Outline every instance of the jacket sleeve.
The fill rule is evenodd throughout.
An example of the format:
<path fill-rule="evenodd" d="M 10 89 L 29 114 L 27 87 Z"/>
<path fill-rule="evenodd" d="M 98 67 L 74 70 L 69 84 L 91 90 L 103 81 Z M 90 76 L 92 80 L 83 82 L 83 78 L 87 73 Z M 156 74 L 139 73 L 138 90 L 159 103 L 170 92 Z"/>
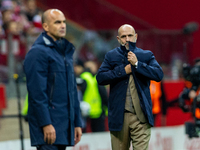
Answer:
<path fill-rule="evenodd" d="M 109 51 L 106 55 L 104 60 L 97 73 L 97 74 L 96 78 L 99 85 L 105 85 L 110 84 L 114 82 L 118 79 L 128 76 L 125 71 L 124 64 L 119 65 L 114 67 L 112 67 L 110 60 L 111 60 L 110 58 L 110 54 Z"/>
<path fill-rule="evenodd" d="M 105 86 L 99 85 L 98 86 L 99 93 L 100 95 L 102 100 L 102 104 L 103 108 L 105 105 L 107 108 L 108 104 L 108 94 Z"/>
<path fill-rule="evenodd" d="M 149 63 L 143 63 L 145 62 L 138 61 L 138 65 L 137 68 L 136 68 L 132 66 L 132 70 L 134 70 L 134 71 L 143 75 L 147 77 L 151 80 L 154 80 L 158 82 L 162 80 L 163 76 L 163 72 L 161 67 L 156 60 L 155 57 L 151 51 L 147 51 L 148 54 L 143 54 L 146 55 L 147 55 L 149 61 L 147 62 Z"/>
<path fill-rule="evenodd" d="M 37 47 L 38 48 L 32 48 L 28 53 L 26 56 L 24 63 L 24 70 L 26 75 L 28 94 L 29 92 L 29 110 L 31 115 L 35 115 L 36 119 L 37 117 L 37 122 L 41 127 L 46 125 L 51 124 L 51 122 L 48 105 L 49 99 L 48 101 L 47 90 L 47 83 L 48 67 L 48 63 L 47 54 L 42 50 Z M 31 116 L 28 117 L 31 118 Z"/>
<path fill-rule="evenodd" d="M 78 98 L 77 86 L 75 85 L 77 85 L 75 75 L 74 76 L 74 84 L 75 82 L 74 86 L 74 90 L 75 96 L 74 94 L 75 101 L 74 108 L 75 112 L 74 110 L 75 116 L 74 123 L 75 127 L 82 127 L 81 118 L 82 117 L 81 114 L 80 106 L 80 102 Z"/>

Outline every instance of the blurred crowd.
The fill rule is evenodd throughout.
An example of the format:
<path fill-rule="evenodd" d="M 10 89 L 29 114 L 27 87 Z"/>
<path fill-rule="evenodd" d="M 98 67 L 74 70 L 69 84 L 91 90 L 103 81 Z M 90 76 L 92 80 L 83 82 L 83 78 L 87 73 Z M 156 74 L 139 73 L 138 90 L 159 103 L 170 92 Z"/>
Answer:
<path fill-rule="evenodd" d="M 42 32 L 42 27 L 41 20 L 42 10 L 39 10 L 37 6 L 36 5 L 36 1 L 34 0 L 1 0 L 0 3 L 0 76 L 1 82 L 8 82 L 8 67 L 9 63 L 8 60 L 9 50 L 12 46 L 12 51 L 14 55 L 15 59 L 13 60 L 15 65 L 15 68 L 19 68 L 16 65 L 22 62 L 25 56 L 27 51 L 34 40 L 33 38 L 36 38 L 38 34 Z"/>
<path fill-rule="evenodd" d="M 37 8 L 35 0 L 1 0 L 0 13 L 0 20 L 1 28 L 0 30 L 1 36 L 5 36 L 10 33 L 14 35 L 21 35 L 25 36 L 29 34 L 31 35 L 38 34 L 39 31 L 40 33 L 42 28 L 41 23 L 41 17 L 42 11 Z"/>

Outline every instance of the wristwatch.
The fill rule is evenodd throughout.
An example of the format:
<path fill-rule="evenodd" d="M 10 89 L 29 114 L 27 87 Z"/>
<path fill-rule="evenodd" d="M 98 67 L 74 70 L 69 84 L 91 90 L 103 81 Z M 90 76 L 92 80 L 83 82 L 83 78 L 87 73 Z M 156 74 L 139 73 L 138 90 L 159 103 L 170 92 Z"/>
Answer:
<path fill-rule="evenodd" d="M 137 68 L 138 62 L 138 60 L 134 65 L 135 68 Z"/>

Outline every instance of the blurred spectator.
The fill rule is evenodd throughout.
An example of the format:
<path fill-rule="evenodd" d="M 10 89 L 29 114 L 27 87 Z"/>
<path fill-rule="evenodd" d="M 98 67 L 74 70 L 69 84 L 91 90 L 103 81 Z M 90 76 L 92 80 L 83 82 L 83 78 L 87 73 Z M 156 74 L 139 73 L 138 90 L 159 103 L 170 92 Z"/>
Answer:
<path fill-rule="evenodd" d="M 85 72 L 84 71 L 84 62 L 80 59 L 76 59 L 74 65 L 74 70 L 77 77 L 79 77 L 81 73 Z"/>
<path fill-rule="evenodd" d="M 39 11 L 38 14 L 37 14 L 34 16 L 32 21 L 31 24 L 30 28 L 27 30 L 27 34 L 34 36 L 36 36 L 40 33 L 41 33 L 43 29 L 42 28 L 41 17 L 43 12 L 41 11 Z"/>
<path fill-rule="evenodd" d="M 26 15 L 29 21 L 32 22 L 33 22 L 33 20 L 34 16 L 38 14 L 38 10 L 36 5 L 36 1 L 34 0 L 27 0 L 26 3 Z"/>
<path fill-rule="evenodd" d="M 1 3 L 1 11 L 7 10 L 11 10 L 15 7 L 13 7 L 13 2 L 10 0 L 2 0 Z"/>
<path fill-rule="evenodd" d="M 92 132 L 98 132 L 105 131 L 105 116 L 107 116 L 108 97 L 107 92 L 105 86 L 98 85 L 96 79 L 96 75 L 98 68 L 97 63 L 94 61 L 87 61 L 84 63 L 85 71 L 85 72 L 81 74 L 81 77 L 85 80 L 87 85 L 83 95 L 83 100 L 89 103 L 91 108 L 90 113 L 89 120 Z"/>
<path fill-rule="evenodd" d="M 27 32 L 29 33 L 27 34 L 36 35 L 34 34 L 38 35 L 38 32 L 39 34 L 42 30 L 42 27 L 41 18 L 43 11 L 39 10 L 36 5 L 36 1 L 34 0 L 27 0 L 25 4 L 26 7 L 24 8 L 26 8 L 24 14 L 26 15 L 27 19 L 30 23 L 31 26 Z"/>
<path fill-rule="evenodd" d="M 161 104 L 160 99 L 162 94 L 161 87 L 161 82 L 157 82 L 152 80 L 150 82 L 150 91 L 152 103 L 152 110 L 154 118 L 154 124 L 156 120 L 155 119 L 157 115 L 161 112 Z"/>
<path fill-rule="evenodd" d="M 35 27 L 39 29 L 42 29 L 42 25 L 41 21 L 42 13 L 44 12 L 40 11 L 39 10 L 38 14 L 36 14 L 33 18 L 33 22 L 32 20 L 34 27 Z"/>
<path fill-rule="evenodd" d="M 107 106 L 108 98 L 106 88 L 103 86 L 99 86 L 97 83 L 96 79 L 96 75 L 98 67 L 96 62 L 92 61 L 86 61 L 84 64 L 84 68 L 81 60 L 77 61 L 75 65 L 75 69 L 74 69 L 77 75 L 78 77 L 79 75 L 79 80 L 77 80 L 77 84 L 83 95 L 83 101 L 86 102 L 82 108 L 84 108 L 87 103 L 89 104 L 90 108 L 88 115 L 87 125 L 90 125 L 92 133 L 93 132 L 98 132 L 105 131 L 105 116 L 107 112 Z M 82 131 L 85 132 L 86 132 L 86 128 Z"/>
<path fill-rule="evenodd" d="M 13 14 L 12 10 L 8 10 L 10 9 L 2 11 L 2 19 L 3 23 L 2 26 L 5 32 L 7 31 L 8 25 L 11 20 L 12 22 Z"/>
<path fill-rule="evenodd" d="M 90 105 L 86 102 L 83 101 L 83 94 L 81 89 L 85 89 L 86 83 L 87 82 L 80 77 L 81 73 L 85 72 L 84 71 L 84 64 L 82 60 L 81 59 L 77 59 L 76 61 L 75 59 L 74 67 L 74 71 L 76 76 L 77 88 L 78 94 L 78 98 L 80 102 L 80 106 L 82 118 L 82 132 L 84 133 L 86 132 L 87 122 L 87 118 L 89 115 Z"/>
<path fill-rule="evenodd" d="M 158 114 L 162 113 L 161 118 L 161 126 L 165 126 L 166 124 L 166 120 L 167 104 L 165 94 L 163 87 L 163 80 L 159 82 L 158 82 L 151 80 L 150 85 L 150 91 L 152 103 L 152 113 L 153 111 L 154 123 L 156 127 L 156 118 Z"/>
<path fill-rule="evenodd" d="M 15 21 L 10 21 L 7 28 L 7 31 L 13 35 L 20 35 L 20 34 L 22 31 L 21 25 L 17 22 Z"/>

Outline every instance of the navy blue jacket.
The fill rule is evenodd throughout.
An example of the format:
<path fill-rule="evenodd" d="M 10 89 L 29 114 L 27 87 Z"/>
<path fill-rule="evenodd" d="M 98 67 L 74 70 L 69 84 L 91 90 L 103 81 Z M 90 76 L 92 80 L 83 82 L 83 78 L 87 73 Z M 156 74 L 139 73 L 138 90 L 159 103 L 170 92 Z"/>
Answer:
<path fill-rule="evenodd" d="M 68 145 L 74 145 L 74 127 L 81 127 L 81 120 L 80 107 L 77 95 L 77 90 L 73 67 L 73 60 L 74 46 L 65 39 L 60 40 L 61 44 L 56 44 L 51 37 L 49 37 L 44 31 L 37 39 L 27 54 L 25 58 L 24 65 L 24 70 L 26 75 L 27 83 L 27 87 L 29 95 L 28 118 L 30 130 L 31 144 L 32 146 L 45 144 L 43 132 L 42 127 L 49 124 L 53 125 L 56 131 L 56 139 L 55 144 Z"/>
<path fill-rule="evenodd" d="M 126 94 L 129 78 L 130 75 L 127 75 L 124 68 L 129 63 L 127 59 L 127 51 L 123 45 L 114 49 L 108 52 L 107 53 L 103 62 L 99 69 L 96 77 L 98 84 L 103 85 L 110 84 L 110 93 L 109 98 L 108 109 L 109 131 L 121 131 L 123 124 L 125 104 Z M 162 69 L 156 60 L 152 52 L 148 50 L 143 50 L 136 47 L 135 43 L 129 42 L 130 51 L 136 54 L 138 60 L 138 64 L 137 69 L 131 64 L 132 73 L 135 83 L 140 101 L 141 107 L 150 125 L 153 126 L 154 124 L 152 110 L 152 103 L 150 95 L 149 84 L 150 86 L 150 80 L 161 81 L 163 77 L 163 73 Z"/>

